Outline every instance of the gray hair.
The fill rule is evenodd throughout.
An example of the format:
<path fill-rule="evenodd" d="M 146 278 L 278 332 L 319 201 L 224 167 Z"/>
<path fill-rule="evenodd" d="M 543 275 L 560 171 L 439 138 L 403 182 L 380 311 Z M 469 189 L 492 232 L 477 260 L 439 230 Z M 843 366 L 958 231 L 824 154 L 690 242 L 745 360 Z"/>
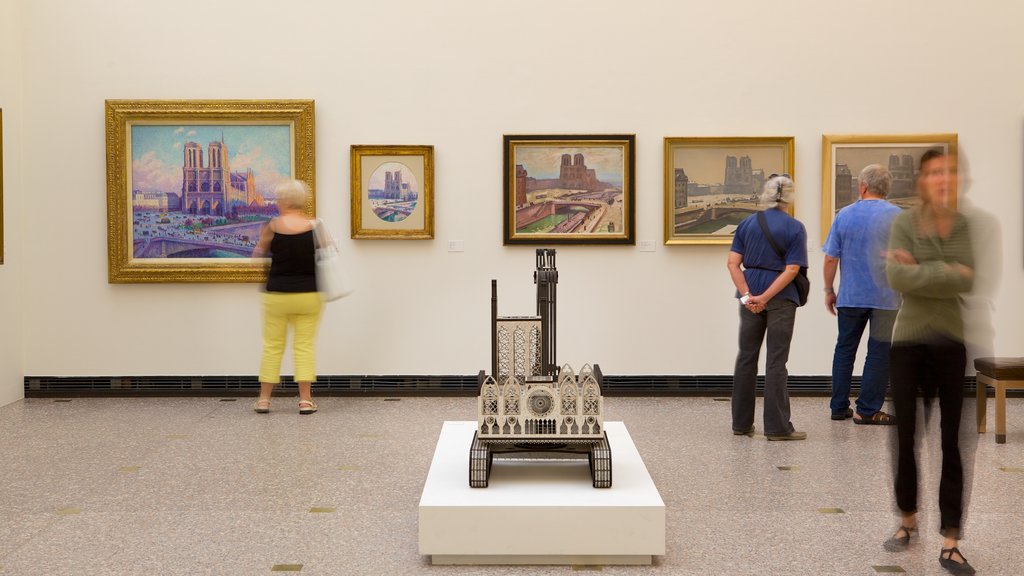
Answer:
<path fill-rule="evenodd" d="M 885 167 L 879 164 L 871 164 L 862 169 L 858 177 L 859 183 L 865 185 L 869 193 L 884 198 L 889 194 L 892 177 L 890 171 Z"/>
<path fill-rule="evenodd" d="M 304 209 L 311 195 L 311 191 L 308 184 L 300 180 L 289 179 L 282 182 L 275 189 L 274 194 L 279 207 L 295 209 Z"/>
<path fill-rule="evenodd" d="M 772 175 L 765 184 L 760 199 L 762 204 L 769 207 L 775 207 L 781 204 L 786 204 L 791 203 L 794 193 L 794 184 L 792 179 L 787 175 Z"/>

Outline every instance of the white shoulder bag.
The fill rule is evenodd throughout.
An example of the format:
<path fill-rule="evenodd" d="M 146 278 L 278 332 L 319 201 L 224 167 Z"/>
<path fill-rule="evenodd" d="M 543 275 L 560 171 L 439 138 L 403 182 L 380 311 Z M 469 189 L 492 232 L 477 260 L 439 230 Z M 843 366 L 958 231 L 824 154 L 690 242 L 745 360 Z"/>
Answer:
<path fill-rule="evenodd" d="M 318 290 L 326 301 L 333 301 L 350 295 L 354 289 L 350 271 L 344 264 L 339 250 L 320 219 L 312 220 L 313 225 L 315 244 L 316 278 Z"/>

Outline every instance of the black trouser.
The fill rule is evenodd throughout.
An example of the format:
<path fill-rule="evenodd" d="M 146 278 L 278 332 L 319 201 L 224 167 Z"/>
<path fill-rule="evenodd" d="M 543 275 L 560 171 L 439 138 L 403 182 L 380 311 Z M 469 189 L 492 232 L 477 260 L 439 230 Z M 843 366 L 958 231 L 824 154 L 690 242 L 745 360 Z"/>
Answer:
<path fill-rule="evenodd" d="M 946 338 L 938 337 L 926 343 L 908 345 L 894 343 L 890 358 L 890 374 L 898 437 L 896 452 L 897 465 L 895 487 L 897 505 L 902 512 L 917 512 L 918 496 L 918 479 L 916 457 L 917 392 L 921 391 L 928 409 L 931 399 L 937 395 L 939 399 L 942 458 L 939 498 L 942 532 L 947 535 L 947 529 L 956 528 L 958 533 L 961 526 L 964 486 L 964 475 L 958 438 L 962 409 L 966 353 L 964 344 Z"/>
<path fill-rule="evenodd" d="M 788 392 L 788 372 L 787 367 L 797 308 L 796 303 L 776 296 L 768 302 L 764 311 L 755 314 L 740 304 L 739 350 L 735 364 L 732 399 L 732 429 L 738 431 L 748 430 L 753 424 L 755 416 L 755 393 L 759 353 L 767 333 L 767 352 L 763 409 L 764 434 L 769 435 L 785 435 L 793 432 L 794 428 L 790 420 L 790 402 Z"/>

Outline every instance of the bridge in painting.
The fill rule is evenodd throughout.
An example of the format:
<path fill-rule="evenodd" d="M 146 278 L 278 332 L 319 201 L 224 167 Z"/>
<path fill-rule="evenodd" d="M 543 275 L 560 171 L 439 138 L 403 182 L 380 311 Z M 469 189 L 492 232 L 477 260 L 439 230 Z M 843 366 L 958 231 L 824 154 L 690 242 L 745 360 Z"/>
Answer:
<path fill-rule="evenodd" d="M 252 247 L 212 242 L 198 241 L 176 238 L 157 237 L 134 241 L 134 258 L 200 258 L 221 257 L 248 258 L 252 256 Z"/>
<path fill-rule="evenodd" d="M 754 205 L 734 205 L 732 206 L 715 206 L 708 208 L 698 207 L 675 213 L 675 225 L 677 229 L 693 226 L 730 215 L 745 215 L 754 214 L 760 210 Z"/>
<path fill-rule="evenodd" d="M 388 221 L 400 221 L 407 217 L 413 212 L 414 208 L 403 205 L 390 205 L 377 207 L 373 209 L 376 215 L 383 220 Z"/>

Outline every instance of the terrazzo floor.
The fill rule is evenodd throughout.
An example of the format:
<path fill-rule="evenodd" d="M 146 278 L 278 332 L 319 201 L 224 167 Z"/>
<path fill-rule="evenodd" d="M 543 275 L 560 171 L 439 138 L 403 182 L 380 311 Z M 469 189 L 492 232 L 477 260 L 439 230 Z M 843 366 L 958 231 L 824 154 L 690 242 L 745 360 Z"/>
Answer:
<path fill-rule="evenodd" d="M 271 415 L 254 415 L 250 399 L 28 399 L 0 408 L 0 575 L 250 575 L 299 569 L 298 574 L 369 575 L 566 574 L 595 571 L 612 574 L 831 575 L 891 573 L 944 574 L 937 561 L 941 538 L 937 532 L 937 429 L 922 446 L 921 538 L 908 551 L 894 555 L 881 549 L 897 522 L 892 503 L 889 428 L 830 421 L 826 398 L 793 398 L 793 422 L 810 437 L 804 442 L 768 442 L 763 438 L 731 435 L 728 402 L 711 398 L 606 398 L 606 419 L 624 421 L 667 506 L 667 552 L 650 566 L 433 566 L 417 549 L 417 504 L 443 420 L 473 420 L 474 398 L 321 398 L 316 416 L 298 416 L 294 398 L 275 397 Z M 962 549 L 980 574 L 1015 575 L 1024 572 L 1024 399 L 1009 399 L 1007 444 L 994 444 L 991 399 L 988 435 L 964 434 L 963 452 L 973 454 L 973 475 Z M 975 403 L 966 399 L 964 420 L 973 425 Z"/>

